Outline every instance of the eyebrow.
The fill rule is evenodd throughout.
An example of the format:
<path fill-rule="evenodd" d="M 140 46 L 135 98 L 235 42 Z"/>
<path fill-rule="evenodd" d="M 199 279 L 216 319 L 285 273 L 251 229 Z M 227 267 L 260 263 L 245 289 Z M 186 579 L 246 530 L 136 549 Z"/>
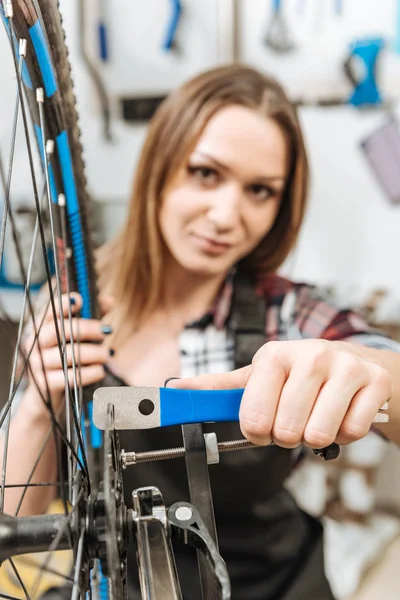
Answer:
<path fill-rule="evenodd" d="M 232 169 L 211 155 L 205 152 L 197 150 L 194 150 L 193 154 L 199 155 L 209 160 L 219 167 L 220 169 L 228 172 L 232 172 Z M 273 175 L 269 176 L 265 175 L 262 175 L 254 177 L 255 180 L 264 181 L 285 181 L 286 177 L 285 175 Z"/>

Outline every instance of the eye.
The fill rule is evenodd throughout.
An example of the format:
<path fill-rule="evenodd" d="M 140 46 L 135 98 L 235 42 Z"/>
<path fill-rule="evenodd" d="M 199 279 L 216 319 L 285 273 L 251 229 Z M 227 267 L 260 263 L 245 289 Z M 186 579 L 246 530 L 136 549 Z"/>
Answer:
<path fill-rule="evenodd" d="M 250 185 L 249 189 L 252 196 L 261 201 L 270 199 L 271 198 L 277 196 L 278 193 L 276 189 L 267 186 L 262 184 L 255 184 L 251 186 Z"/>
<path fill-rule="evenodd" d="M 216 183 L 218 179 L 218 174 L 216 170 L 210 167 L 206 166 L 199 166 L 189 165 L 188 170 L 189 174 L 200 183 L 208 185 Z"/>

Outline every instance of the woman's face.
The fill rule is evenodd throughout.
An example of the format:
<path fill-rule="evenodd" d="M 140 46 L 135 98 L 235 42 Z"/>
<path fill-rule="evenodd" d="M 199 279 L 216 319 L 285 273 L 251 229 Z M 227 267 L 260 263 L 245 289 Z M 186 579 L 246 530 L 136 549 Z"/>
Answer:
<path fill-rule="evenodd" d="M 168 189 L 163 199 L 160 214 L 160 228 L 167 247 L 174 260 L 182 267 L 190 272 L 213 276 L 225 273 L 236 263 L 251 252 L 271 229 L 278 211 L 285 182 L 287 166 L 287 145 L 279 125 L 270 119 L 266 119 L 250 109 L 239 106 L 230 106 L 220 110 L 210 119 L 194 149 Z"/>

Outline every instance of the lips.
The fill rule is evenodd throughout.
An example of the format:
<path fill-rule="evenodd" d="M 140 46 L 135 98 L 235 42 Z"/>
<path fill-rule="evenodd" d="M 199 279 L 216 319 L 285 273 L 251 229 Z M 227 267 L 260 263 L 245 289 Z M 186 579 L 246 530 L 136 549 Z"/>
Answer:
<path fill-rule="evenodd" d="M 232 246 L 232 244 L 221 242 L 210 237 L 199 234 L 191 234 L 195 242 L 200 248 L 206 252 L 213 254 L 222 254 L 228 251 Z"/>

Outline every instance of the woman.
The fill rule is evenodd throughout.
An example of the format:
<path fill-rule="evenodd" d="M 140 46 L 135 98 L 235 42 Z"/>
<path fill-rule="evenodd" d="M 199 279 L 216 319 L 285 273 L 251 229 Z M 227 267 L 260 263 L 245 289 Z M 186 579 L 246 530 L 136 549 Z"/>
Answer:
<path fill-rule="evenodd" d="M 375 333 L 356 314 L 333 307 L 311 286 L 292 283 L 275 275 L 296 241 L 305 211 L 308 177 L 306 154 L 296 113 L 278 83 L 246 66 L 228 66 L 203 73 L 169 95 L 152 120 L 137 171 L 127 222 L 119 237 L 98 251 L 99 290 L 113 300 L 105 321 L 112 331 L 96 321 L 80 322 L 82 381 L 84 386 L 101 381 L 107 369 L 117 384 L 161 386 L 169 376 L 200 377 L 171 383 L 177 386 L 212 387 L 246 386 L 240 414 L 240 429 L 249 440 L 261 444 L 273 439 L 278 446 L 224 455 L 211 472 L 220 547 L 232 579 L 233 599 L 327 600 L 333 597 L 323 573 L 320 525 L 300 511 L 282 484 L 294 465 L 293 449 L 301 443 L 320 449 L 334 441 L 345 444 L 365 436 L 378 409 L 393 395 L 392 424 L 385 424 L 387 435 L 395 439 L 398 428 L 399 362 L 396 344 Z M 139 466 L 128 474 L 125 487 L 128 502 L 134 486 L 158 485 L 167 504 L 187 498 L 184 464 L 178 460 Z M 29 432 L 30 455 L 48 427 L 47 417 L 35 388 L 31 384 L 13 421 L 11 443 Z M 44 362 L 52 394 L 61 400 L 64 386 L 51 316 L 40 334 Z M 179 444 L 179 430 L 170 428 L 120 436 L 124 450 L 166 448 Z M 185 598 L 198 599 L 196 566 L 186 551 L 178 558 Z M 22 506 L 25 514 L 44 510 L 50 498 L 40 490 L 29 491 Z M 57 474 L 50 440 L 35 478 L 48 481 Z M 220 439 L 236 439 L 240 432 L 235 424 L 212 426 Z M 130 570 L 130 598 L 139 597 L 134 567 Z M 39 356 L 35 352 L 31 358 L 34 371 L 40 373 Z M 7 500 L 10 511 L 16 498 L 11 490 Z M 79 311 L 80 298 L 75 295 L 74 311 Z M 14 479 L 24 479 L 20 465 Z"/>

